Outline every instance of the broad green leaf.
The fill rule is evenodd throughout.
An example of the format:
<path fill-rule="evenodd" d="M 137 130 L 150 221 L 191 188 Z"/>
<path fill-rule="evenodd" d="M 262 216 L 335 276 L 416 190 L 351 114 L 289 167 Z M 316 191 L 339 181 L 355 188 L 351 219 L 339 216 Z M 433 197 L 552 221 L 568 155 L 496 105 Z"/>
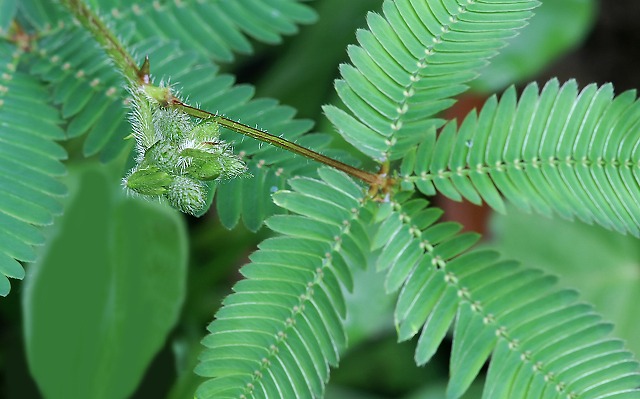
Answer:
<path fill-rule="evenodd" d="M 25 338 L 29 365 L 41 391 L 48 398 L 101 398 L 108 399 L 127 398 L 137 386 L 153 356 L 163 345 L 169 331 L 176 321 L 185 293 L 186 263 L 186 246 L 184 225 L 176 214 L 165 208 L 133 198 L 124 198 L 120 186 L 96 166 L 72 173 L 76 191 L 40 259 L 30 266 L 23 297 Z"/>

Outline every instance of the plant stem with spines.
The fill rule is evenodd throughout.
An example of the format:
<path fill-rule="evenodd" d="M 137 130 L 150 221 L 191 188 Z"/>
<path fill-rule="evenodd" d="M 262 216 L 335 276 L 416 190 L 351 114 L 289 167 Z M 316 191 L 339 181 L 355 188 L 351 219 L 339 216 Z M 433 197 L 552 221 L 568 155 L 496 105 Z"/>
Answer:
<path fill-rule="evenodd" d="M 136 82 L 140 81 L 139 70 L 135 61 L 120 41 L 102 20 L 81 0 L 61 0 L 61 3 L 69 9 L 78 20 L 94 37 L 103 48 L 125 76 L 131 82 Z"/>
<path fill-rule="evenodd" d="M 346 164 L 306 148 L 282 138 L 232 120 L 223 116 L 214 114 L 191 106 L 183 103 L 177 99 L 172 99 L 168 106 L 178 109 L 187 114 L 205 120 L 212 120 L 224 127 L 235 132 L 248 136 L 275 146 L 306 157 L 340 170 L 371 185 L 379 185 L 383 182 L 378 175 L 373 174 Z"/>
<path fill-rule="evenodd" d="M 212 120 L 230 130 L 267 143 L 327 165 L 344 172 L 367 183 L 375 189 L 384 188 L 390 183 L 385 174 L 374 174 L 346 164 L 301 146 L 282 138 L 237 122 L 225 117 L 188 105 L 171 95 L 167 98 L 154 98 L 160 104 L 177 109 L 191 116 L 205 120 Z M 81 0 L 61 0 L 62 4 L 67 7 L 84 27 L 91 32 L 94 37 L 111 58 L 131 84 L 151 86 L 149 76 L 149 64 L 147 58 L 140 68 L 126 49 L 104 22 Z M 168 92 L 165 90 L 157 90 L 158 94 Z M 146 92 L 152 93 L 153 89 Z"/>

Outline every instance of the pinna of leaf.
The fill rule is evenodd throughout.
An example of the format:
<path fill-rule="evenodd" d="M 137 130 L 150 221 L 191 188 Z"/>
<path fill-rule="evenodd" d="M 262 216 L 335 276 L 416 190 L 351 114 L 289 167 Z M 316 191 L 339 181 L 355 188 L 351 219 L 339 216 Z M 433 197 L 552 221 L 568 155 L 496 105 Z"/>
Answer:
<path fill-rule="evenodd" d="M 150 82 L 149 71 L 148 57 L 138 72 L 139 79 L 129 87 L 133 98 L 131 121 L 137 150 L 136 165 L 123 180 L 124 187 L 138 194 L 166 199 L 174 208 L 191 215 L 198 215 L 205 208 L 207 193 L 206 182 L 213 180 L 228 180 L 240 177 L 250 176 L 242 159 L 233 153 L 231 146 L 220 139 L 219 126 L 223 126 L 231 130 L 260 140 L 331 166 L 366 182 L 370 185 L 372 194 L 388 189 L 394 180 L 387 178 L 385 170 L 376 175 L 340 162 L 276 136 L 185 104 L 172 94 L 170 88 L 153 86 Z M 197 124 L 192 121 L 191 116 L 202 120 Z"/>

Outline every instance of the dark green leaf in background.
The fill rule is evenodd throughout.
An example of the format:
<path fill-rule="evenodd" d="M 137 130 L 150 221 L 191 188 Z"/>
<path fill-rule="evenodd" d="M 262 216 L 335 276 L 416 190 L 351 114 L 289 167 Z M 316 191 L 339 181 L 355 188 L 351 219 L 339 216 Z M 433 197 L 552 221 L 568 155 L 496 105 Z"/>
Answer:
<path fill-rule="evenodd" d="M 502 90 L 511 84 L 534 78 L 552 63 L 582 42 L 594 23 L 596 15 L 597 1 L 593 0 L 542 0 L 527 28 L 522 30 L 518 36 L 511 40 L 509 46 L 500 50 L 500 54 L 493 59 L 490 65 L 483 69 L 480 75 L 471 85 L 475 90 L 488 93 Z"/>
<path fill-rule="evenodd" d="M 163 346 L 168 333 L 176 321 L 185 295 L 186 263 L 186 249 L 185 228 L 177 214 L 161 207 L 135 198 L 124 198 L 118 183 L 108 179 L 105 172 L 93 167 L 76 174 L 78 189 L 40 259 L 29 268 L 30 275 L 24 291 L 25 336 L 29 366 L 44 396 L 49 399 L 90 398 L 118 399 L 128 397 L 134 390 L 155 353 Z"/>

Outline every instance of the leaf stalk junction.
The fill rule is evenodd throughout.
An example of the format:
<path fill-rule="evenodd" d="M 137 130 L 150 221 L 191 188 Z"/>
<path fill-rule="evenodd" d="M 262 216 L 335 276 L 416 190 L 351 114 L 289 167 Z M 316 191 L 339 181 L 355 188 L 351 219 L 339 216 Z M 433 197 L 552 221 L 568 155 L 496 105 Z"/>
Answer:
<path fill-rule="evenodd" d="M 212 121 L 234 132 L 253 138 L 324 164 L 339 170 L 366 183 L 371 187 L 369 191 L 372 196 L 380 192 L 388 192 L 394 180 L 387 177 L 388 165 L 382 165 L 380 172 L 376 174 L 349 165 L 264 131 L 243 124 L 223 116 L 206 111 L 185 103 L 170 92 L 169 88 L 158 87 L 151 84 L 149 58 L 145 59 L 142 65 L 138 67 L 130 53 L 98 15 L 91 10 L 82 0 L 62 0 L 63 5 L 67 7 L 84 27 L 88 29 L 122 72 L 132 86 L 137 87 L 143 86 L 144 91 L 162 107 L 174 109 L 193 117 L 205 121 Z"/>

